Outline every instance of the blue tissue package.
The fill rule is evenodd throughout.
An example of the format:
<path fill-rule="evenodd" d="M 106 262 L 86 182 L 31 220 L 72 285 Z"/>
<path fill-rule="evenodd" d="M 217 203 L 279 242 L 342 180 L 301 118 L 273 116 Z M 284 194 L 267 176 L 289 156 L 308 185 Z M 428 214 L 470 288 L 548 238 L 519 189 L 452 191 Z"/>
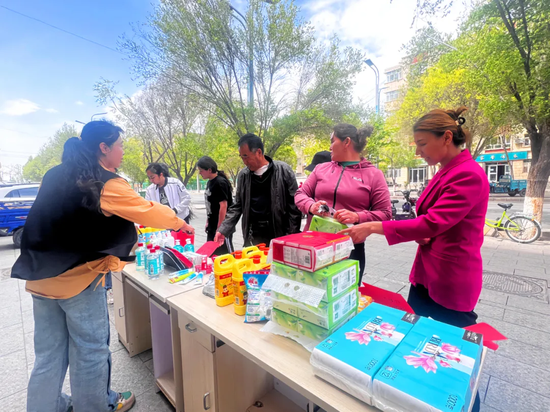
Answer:
<path fill-rule="evenodd" d="M 445 412 L 468 412 L 479 371 L 483 346 L 482 335 L 426 318 L 421 318 L 380 369 L 374 379 L 374 390 L 375 406 L 383 410 Z"/>
<path fill-rule="evenodd" d="M 418 320 L 419 316 L 378 304 L 372 303 L 317 346 L 313 350 L 310 360 L 315 374 L 325 380 L 368 404 L 372 404 L 372 384 L 373 378 L 378 370 Z"/>

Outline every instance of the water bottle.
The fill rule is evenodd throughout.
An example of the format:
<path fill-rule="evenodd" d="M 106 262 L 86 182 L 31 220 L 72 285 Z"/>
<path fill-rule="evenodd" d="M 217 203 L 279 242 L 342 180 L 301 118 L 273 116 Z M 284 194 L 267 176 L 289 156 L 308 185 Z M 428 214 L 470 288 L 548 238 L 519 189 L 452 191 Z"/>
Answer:
<path fill-rule="evenodd" d="M 164 272 L 164 257 L 163 253 L 160 249 L 160 246 L 156 246 L 156 252 L 158 255 L 160 271 L 159 274 L 163 274 Z"/>
<path fill-rule="evenodd" d="M 145 269 L 145 260 L 146 248 L 145 248 L 143 243 L 138 243 L 138 247 L 135 252 L 136 256 L 136 270 L 140 271 L 144 271 Z"/>
<path fill-rule="evenodd" d="M 150 249 L 151 253 L 149 254 L 148 263 L 148 272 L 147 272 L 149 279 L 154 280 L 154 279 L 158 279 L 160 275 L 160 268 L 159 253 L 157 253 L 156 248 L 152 248 Z"/>
<path fill-rule="evenodd" d="M 186 244 L 184 248 L 184 251 L 189 252 L 194 252 L 194 246 L 191 242 L 191 239 L 186 239 Z"/>
<path fill-rule="evenodd" d="M 184 251 L 184 248 L 181 246 L 180 241 L 179 239 L 176 239 L 174 249 L 181 253 L 185 252 Z"/>

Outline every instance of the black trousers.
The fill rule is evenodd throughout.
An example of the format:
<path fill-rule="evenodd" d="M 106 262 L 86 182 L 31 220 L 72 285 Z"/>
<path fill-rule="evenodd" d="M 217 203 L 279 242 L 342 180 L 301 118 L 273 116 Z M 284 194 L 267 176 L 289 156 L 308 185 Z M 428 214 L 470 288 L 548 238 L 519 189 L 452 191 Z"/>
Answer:
<path fill-rule="evenodd" d="M 248 228 L 248 238 L 245 243 L 244 247 L 253 246 L 263 243 L 269 247 L 271 241 L 275 236 L 273 227 L 270 221 L 264 220 L 256 220 L 252 218 Z"/>
<path fill-rule="evenodd" d="M 438 321 L 462 328 L 476 324 L 478 316 L 474 311 L 466 312 L 462 312 L 449 309 L 435 302 L 429 295 L 428 290 L 425 286 L 418 284 L 415 286 L 411 284 L 408 299 L 408 303 L 417 315 L 426 317 L 430 317 Z M 471 412 L 480 412 L 480 398 L 478 392 Z"/>
<path fill-rule="evenodd" d="M 355 260 L 359 261 L 359 265 L 360 267 L 358 277 L 358 283 L 359 287 L 362 286 L 362 276 L 363 276 L 366 264 L 365 249 L 365 244 L 364 243 L 354 244 L 354 249 L 351 253 L 349 258 Z"/>

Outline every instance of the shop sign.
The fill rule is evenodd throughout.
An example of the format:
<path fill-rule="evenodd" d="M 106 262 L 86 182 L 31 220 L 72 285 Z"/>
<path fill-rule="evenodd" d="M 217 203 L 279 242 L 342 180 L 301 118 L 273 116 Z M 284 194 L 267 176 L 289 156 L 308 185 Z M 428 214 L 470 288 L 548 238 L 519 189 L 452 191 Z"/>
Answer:
<path fill-rule="evenodd" d="M 476 162 L 482 163 L 495 162 L 501 162 L 507 160 L 506 155 L 503 151 L 502 153 L 488 153 L 480 155 L 476 158 Z M 521 160 L 528 159 L 528 151 L 522 151 L 518 152 L 508 152 L 508 157 L 511 161 L 516 160 Z"/>

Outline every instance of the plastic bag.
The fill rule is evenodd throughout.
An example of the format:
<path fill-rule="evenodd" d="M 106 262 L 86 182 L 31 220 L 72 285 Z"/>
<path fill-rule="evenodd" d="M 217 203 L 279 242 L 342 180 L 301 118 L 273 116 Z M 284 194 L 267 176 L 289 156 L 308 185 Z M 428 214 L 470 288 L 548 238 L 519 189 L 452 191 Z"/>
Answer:
<path fill-rule="evenodd" d="M 253 323 L 271 319 L 273 304 L 270 290 L 261 288 L 269 275 L 269 271 L 256 271 L 243 274 L 244 281 L 247 288 L 245 323 Z"/>
<path fill-rule="evenodd" d="M 203 292 L 202 292 L 204 295 L 214 299 L 215 297 L 215 277 L 214 275 L 210 275 L 208 279 L 208 280 L 203 288 Z"/>

